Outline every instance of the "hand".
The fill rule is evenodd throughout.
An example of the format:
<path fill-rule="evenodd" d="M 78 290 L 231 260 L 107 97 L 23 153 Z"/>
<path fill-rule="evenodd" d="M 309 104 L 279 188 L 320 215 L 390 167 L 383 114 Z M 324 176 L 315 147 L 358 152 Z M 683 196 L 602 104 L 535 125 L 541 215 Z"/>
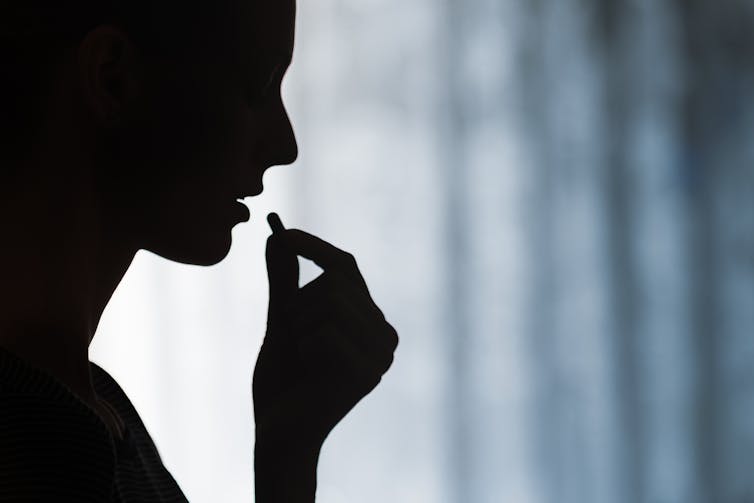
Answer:
<path fill-rule="evenodd" d="M 392 363 L 398 340 L 396 332 L 373 301 L 353 256 L 312 235 L 299 230 L 282 230 L 269 236 L 266 253 L 270 293 L 267 333 L 254 370 L 253 391 L 257 438 L 278 449 L 313 449 L 317 451 L 335 425 L 367 394 L 377 385 Z M 298 255 L 315 262 L 325 272 L 308 284 L 299 289 Z"/>

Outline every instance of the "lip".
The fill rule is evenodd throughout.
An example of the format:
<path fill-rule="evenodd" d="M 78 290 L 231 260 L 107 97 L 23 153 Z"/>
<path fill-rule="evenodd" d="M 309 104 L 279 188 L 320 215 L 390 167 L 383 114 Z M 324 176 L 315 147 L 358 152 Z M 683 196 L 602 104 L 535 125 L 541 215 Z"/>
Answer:
<path fill-rule="evenodd" d="M 253 188 L 248 191 L 243 191 L 236 194 L 234 198 L 237 199 L 243 199 L 247 197 L 252 197 L 260 195 L 263 191 L 264 187 L 261 183 L 259 185 Z"/>
<path fill-rule="evenodd" d="M 250 212 L 246 205 L 239 201 L 234 201 L 232 207 L 233 208 L 234 220 L 236 220 L 240 223 L 241 222 L 246 222 L 250 220 Z"/>
<path fill-rule="evenodd" d="M 238 223 L 245 222 L 250 220 L 250 212 L 247 206 L 242 200 L 248 197 L 252 197 L 260 195 L 263 191 L 263 185 L 260 180 L 258 183 L 247 188 L 247 190 L 241 191 L 232 196 L 233 200 L 229 207 L 234 220 Z"/>

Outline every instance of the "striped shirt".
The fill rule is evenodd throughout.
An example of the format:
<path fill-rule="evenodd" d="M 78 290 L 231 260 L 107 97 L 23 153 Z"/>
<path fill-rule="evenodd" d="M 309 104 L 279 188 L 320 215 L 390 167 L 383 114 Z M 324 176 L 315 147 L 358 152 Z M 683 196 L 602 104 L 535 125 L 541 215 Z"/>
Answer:
<path fill-rule="evenodd" d="M 114 503 L 187 501 L 174 479 L 163 465 L 157 450 L 141 419 L 123 390 L 110 375 L 94 363 L 90 363 L 96 394 L 116 411 L 125 424 L 122 439 L 113 435 L 99 415 L 56 378 L 0 348 L 0 502 L 110 502 Z"/>

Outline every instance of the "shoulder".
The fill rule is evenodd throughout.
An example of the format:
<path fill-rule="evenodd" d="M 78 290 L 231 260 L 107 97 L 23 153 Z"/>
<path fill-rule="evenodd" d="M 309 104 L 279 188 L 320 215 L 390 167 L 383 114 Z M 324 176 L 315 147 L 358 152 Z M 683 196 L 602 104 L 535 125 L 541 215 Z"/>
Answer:
<path fill-rule="evenodd" d="M 112 376 L 100 366 L 90 361 L 91 373 L 94 387 L 98 395 L 104 399 L 115 408 L 128 427 L 137 430 L 143 430 L 144 435 L 147 435 L 145 427 L 138 412 L 126 393 Z"/>
<path fill-rule="evenodd" d="M 0 350 L 0 501 L 108 501 L 112 489 L 115 472 L 115 451 L 109 432 L 96 414 L 53 378 Z"/>
<path fill-rule="evenodd" d="M 83 501 L 108 501 L 113 484 L 115 469 L 115 454 L 108 432 L 92 413 L 78 404 L 56 399 L 49 396 L 0 392 L 0 501 L 52 500 Z"/>
<path fill-rule="evenodd" d="M 162 460 L 160 454 L 140 415 L 126 393 L 110 374 L 95 363 L 90 362 L 94 387 L 99 396 L 106 400 L 117 412 L 123 421 L 132 438 L 133 448 L 139 450 L 144 461 L 155 466 L 162 465 Z"/>
<path fill-rule="evenodd" d="M 110 400 L 115 399 L 119 402 L 124 402 L 133 407 L 127 395 L 115 379 L 105 370 L 97 364 L 93 362 L 90 362 L 90 367 L 94 386 L 98 394 L 99 394 Z"/>

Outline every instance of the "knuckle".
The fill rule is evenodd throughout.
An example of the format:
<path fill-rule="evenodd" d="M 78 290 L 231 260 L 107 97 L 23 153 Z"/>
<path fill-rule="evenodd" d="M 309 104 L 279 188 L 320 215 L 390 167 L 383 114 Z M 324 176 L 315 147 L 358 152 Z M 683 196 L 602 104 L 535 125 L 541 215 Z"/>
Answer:
<path fill-rule="evenodd" d="M 382 378 L 382 372 L 372 372 L 367 376 L 365 376 L 365 380 L 368 384 L 369 391 L 375 388 L 381 382 Z"/>
<path fill-rule="evenodd" d="M 392 348 L 392 351 L 395 351 L 399 345 L 400 339 L 398 334 L 394 327 L 388 323 L 386 323 L 387 338 Z"/>
<path fill-rule="evenodd" d="M 350 267 L 357 267 L 357 262 L 355 256 L 349 252 L 344 251 L 342 255 L 342 260 L 344 264 Z"/>
<path fill-rule="evenodd" d="M 385 360 L 383 365 L 382 374 L 383 374 L 388 371 L 394 362 L 394 354 L 390 353 Z"/>

